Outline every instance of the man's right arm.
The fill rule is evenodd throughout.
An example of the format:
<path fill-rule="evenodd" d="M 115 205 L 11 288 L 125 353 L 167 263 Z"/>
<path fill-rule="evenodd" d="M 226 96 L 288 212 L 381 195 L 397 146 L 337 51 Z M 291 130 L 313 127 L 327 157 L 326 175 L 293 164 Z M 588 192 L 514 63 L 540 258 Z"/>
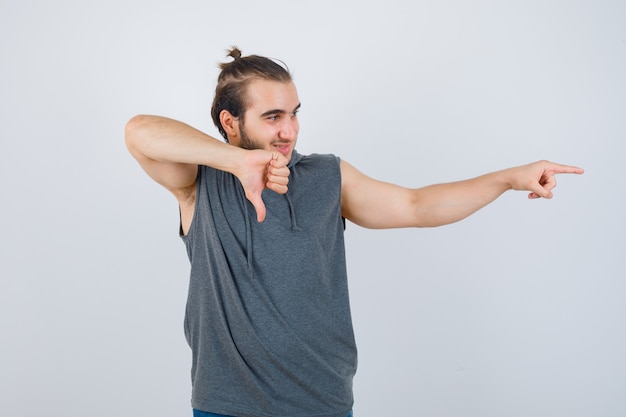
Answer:
<path fill-rule="evenodd" d="M 190 203 L 188 197 L 195 195 L 195 184 L 199 165 L 203 165 L 231 173 L 237 176 L 241 182 L 247 197 L 256 208 L 258 221 L 265 219 L 265 207 L 261 198 L 262 189 L 268 188 L 279 193 L 286 193 L 289 171 L 286 166 L 287 162 L 282 155 L 262 150 L 249 151 L 220 141 L 182 122 L 162 117 L 141 115 L 133 117 L 127 124 L 125 133 L 126 145 L 131 153 L 150 177 L 173 193 L 181 204 Z"/>
<path fill-rule="evenodd" d="M 175 194 L 194 185 L 196 180 L 198 165 L 206 165 L 229 172 L 234 173 L 241 149 L 233 147 L 210 136 L 205 134 L 186 124 L 175 120 L 156 116 L 139 115 L 132 118 L 126 125 L 125 134 L 126 144 L 130 152 L 151 178 Z"/>

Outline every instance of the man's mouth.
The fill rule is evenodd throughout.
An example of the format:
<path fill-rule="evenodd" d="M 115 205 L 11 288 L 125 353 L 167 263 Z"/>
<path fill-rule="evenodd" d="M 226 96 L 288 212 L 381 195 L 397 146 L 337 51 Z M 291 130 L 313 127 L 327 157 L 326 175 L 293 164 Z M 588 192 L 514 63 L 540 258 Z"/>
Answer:
<path fill-rule="evenodd" d="M 291 143 L 287 143 L 281 142 L 282 143 L 277 143 L 273 144 L 273 147 L 279 152 L 284 155 L 287 155 L 291 150 Z"/>

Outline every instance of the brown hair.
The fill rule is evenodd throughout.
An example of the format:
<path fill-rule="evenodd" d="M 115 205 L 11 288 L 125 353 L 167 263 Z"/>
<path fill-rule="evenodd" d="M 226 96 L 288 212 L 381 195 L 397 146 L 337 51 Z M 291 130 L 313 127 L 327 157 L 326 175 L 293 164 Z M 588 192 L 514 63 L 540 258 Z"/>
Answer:
<path fill-rule="evenodd" d="M 242 57 L 241 51 L 234 45 L 228 52 L 228 57 L 232 57 L 234 61 L 219 64 L 221 71 L 219 75 L 211 111 L 213 121 L 222 136 L 228 141 L 227 136 L 219 118 L 221 111 L 226 110 L 234 116 L 242 119 L 247 106 L 246 97 L 246 87 L 252 80 L 259 79 L 286 82 L 293 81 L 287 66 L 282 66 L 274 60 L 263 56 L 253 55 Z"/>

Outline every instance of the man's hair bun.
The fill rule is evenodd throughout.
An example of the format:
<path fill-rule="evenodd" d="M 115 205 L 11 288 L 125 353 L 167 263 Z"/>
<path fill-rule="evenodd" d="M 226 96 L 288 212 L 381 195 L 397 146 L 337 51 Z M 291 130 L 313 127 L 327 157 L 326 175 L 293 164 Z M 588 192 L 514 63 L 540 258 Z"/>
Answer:
<path fill-rule="evenodd" d="M 240 49 L 238 47 L 234 46 L 228 51 L 228 55 L 227 56 L 231 57 L 235 60 L 239 59 L 242 55 L 242 53 Z"/>

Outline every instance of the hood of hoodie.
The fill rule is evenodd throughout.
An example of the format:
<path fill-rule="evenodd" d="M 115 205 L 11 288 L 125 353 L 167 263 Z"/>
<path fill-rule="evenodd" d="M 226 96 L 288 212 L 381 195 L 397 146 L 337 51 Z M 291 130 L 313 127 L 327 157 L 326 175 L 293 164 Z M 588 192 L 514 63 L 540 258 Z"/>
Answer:
<path fill-rule="evenodd" d="M 287 166 L 291 169 L 294 165 L 301 161 L 303 157 L 304 156 L 300 154 L 294 149 L 292 153 L 292 155 L 290 161 Z"/>

